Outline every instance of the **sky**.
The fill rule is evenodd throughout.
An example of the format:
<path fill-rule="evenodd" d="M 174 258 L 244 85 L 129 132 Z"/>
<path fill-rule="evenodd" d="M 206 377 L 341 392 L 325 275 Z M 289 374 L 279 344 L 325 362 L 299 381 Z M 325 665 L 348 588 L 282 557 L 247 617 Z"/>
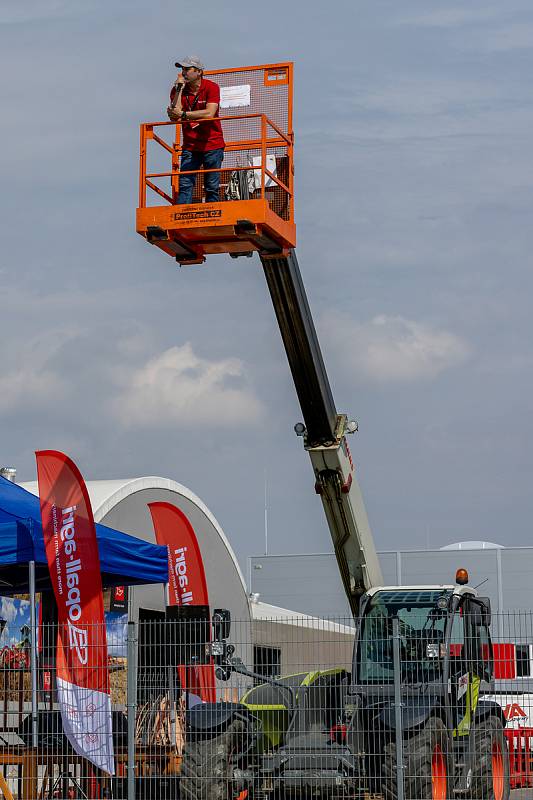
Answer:
<path fill-rule="evenodd" d="M 531 170 L 533 13 L 530 1 L 339 0 L 335 5 L 273 0 L 267 5 L 239 0 L 190 4 L 110 0 L 0 0 L 1 221 L 0 288 L 0 462 L 18 468 L 18 480 L 35 480 L 35 449 L 61 449 L 74 459 L 87 480 L 155 475 L 172 478 L 194 490 L 215 514 L 243 565 L 247 556 L 264 552 L 264 503 L 266 475 L 269 553 L 328 552 L 330 540 L 307 454 L 292 429 L 301 416 L 259 260 L 211 256 L 204 266 L 182 269 L 135 233 L 138 169 L 138 124 L 163 118 L 176 58 L 197 53 L 212 69 L 289 60 L 295 61 L 295 130 L 297 253 L 338 409 L 359 421 L 359 431 L 350 442 L 378 549 L 438 547 L 458 540 L 485 539 L 508 545 L 531 545 L 533 340 L 531 329 L 533 175 Z"/>

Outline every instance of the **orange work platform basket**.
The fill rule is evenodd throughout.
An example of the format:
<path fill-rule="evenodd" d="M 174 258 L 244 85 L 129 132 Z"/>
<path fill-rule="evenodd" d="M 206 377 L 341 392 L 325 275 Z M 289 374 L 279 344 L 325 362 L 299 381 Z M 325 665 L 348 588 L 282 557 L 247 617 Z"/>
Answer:
<path fill-rule="evenodd" d="M 204 202 L 203 175 L 212 170 L 201 169 L 186 172 L 197 176 L 191 204 L 177 205 L 180 176 L 180 160 L 182 149 L 181 123 L 169 122 L 142 123 L 140 133 L 140 180 L 136 227 L 138 233 L 183 264 L 202 263 L 208 254 L 227 253 L 234 257 L 259 251 L 263 255 L 283 253 L 295 247 L 292 106 L 293 63 L 283 63 L 204 72 L 205 76 L 219 85 L 221 90 L 219 114 L 225 141 L 224 159 L 220 170 L 219 202 Z M 197 124 L 209 124 L 208 120 Z"/>

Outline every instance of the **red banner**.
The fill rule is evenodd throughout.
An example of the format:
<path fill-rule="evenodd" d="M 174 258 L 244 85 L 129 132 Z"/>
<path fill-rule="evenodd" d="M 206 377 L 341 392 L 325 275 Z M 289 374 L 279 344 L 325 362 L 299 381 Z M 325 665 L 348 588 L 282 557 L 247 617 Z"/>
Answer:
<path fill-rule="evenodd" d="M 123 585 L 119 586 L 115 586 L 111 591 L 109 611 L 113 612 L 123 612 L 128 610 L 128 587 Z"/>
<path fill-rule="evenodd" d="M 55 451 L 38 451 L 36 455 L 43 532 L 50 575 L 58 610 L 58 631 L 56 665 L 56 688 L 65 733 L 75 751 L 109 774 L 115 774 L 114 765 L 107 646 L 99 556 L 92 510 L 85 483 L 75 464 L 65 454 Z"/>
<path fill-rule="evenodd" d="M 169 580 L 169 605 L 209 605 L 208 593 L 202 557 L 195 532 L 186 515 L 174 505 L 164 502 L 148 503 L 152 517 L 157 544 L 167 545 Z M 196 694 L 205 702 L 216 702 L 216 691 L 214 666 L 210 664 L 189 669 L 186 682 L 188 690 Z M 180 674 L 184 683 L 184 670 L 180 670 Z"/>

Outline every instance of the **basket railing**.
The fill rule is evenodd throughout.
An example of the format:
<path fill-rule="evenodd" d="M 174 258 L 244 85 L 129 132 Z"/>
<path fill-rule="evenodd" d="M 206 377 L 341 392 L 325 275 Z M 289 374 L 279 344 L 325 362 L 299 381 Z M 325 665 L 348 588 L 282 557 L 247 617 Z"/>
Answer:
<path fill-rule="evenodd" d="M 293 136 L 285 133 L 265 114 L 246 114 L 219 118 L 223 126 L 226 141 L 222 166 L 216 169 L 180 170 L 180 160 L 183 150 L 181 122 L 160 121 L 143 123 L 140 127 L 139 198 L 139 209 L 155 204 L 147 201 L 160 198 L 167 204 L 173 205 L 177 203 L 180 176 L 193 174 L 199 176 L 217 172 L 221 174 L 221 186 L 223 191 L 229 179 L 241 177 L 240 185 L 245 188 L 240 199 L 268 199 L 272 209 L 287 219 L 293 219 Z M 157 157 L 160 162 L 162 157 L 170 161 L 169 169 L 149 169 L 149 155 L 150 141 L 157 146 Z M 202 202 L 201 181 L 197 181 L 194 203 Z M 213 120 L 197 120 L 197 124 L 210 124 Z M 168 132 L 174 134 L 171 141 L 164 134 Z M 231 202 L 225 195 L 219 198 Z M 246 191 L 246 181 L 250 188 Z"/>

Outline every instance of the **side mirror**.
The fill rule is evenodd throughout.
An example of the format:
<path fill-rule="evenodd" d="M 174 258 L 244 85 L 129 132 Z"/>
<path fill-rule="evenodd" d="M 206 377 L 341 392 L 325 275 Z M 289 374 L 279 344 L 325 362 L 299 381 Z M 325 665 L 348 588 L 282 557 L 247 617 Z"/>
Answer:
<path fill-rule="evenodd" d="M 217 641 L 226 640 L 230 637 L 231 623 L 231 615 L 229 609 L 215 609 L 212 618 L 213 624 L 214 640 Z"/>
<path fill-rule="evenodd" d="M 482 624 L 487 625 L 485 626 L 490 627 L 491 623 L 491 601 L 489 597 L 478 597 L 477 600 L 481 607 L 481 612 L 483 620 Z"/>
<path fill-rule="evenodd" d="M 231 676 L 231 671 L 229 668 L 225 668 L 221 666 L 217 666 L 215 669 L 215 675 L 218 680 L 223 681 L 228 681 Z"/>
<path fill-rule="evenodd" d="M 478 598 L 470 604 L 470 612 L 471 620 L 474 626 L 479 627 L 484 625 L 488 627 L 491 621 L 490 602 L 489 598 Z"/>

